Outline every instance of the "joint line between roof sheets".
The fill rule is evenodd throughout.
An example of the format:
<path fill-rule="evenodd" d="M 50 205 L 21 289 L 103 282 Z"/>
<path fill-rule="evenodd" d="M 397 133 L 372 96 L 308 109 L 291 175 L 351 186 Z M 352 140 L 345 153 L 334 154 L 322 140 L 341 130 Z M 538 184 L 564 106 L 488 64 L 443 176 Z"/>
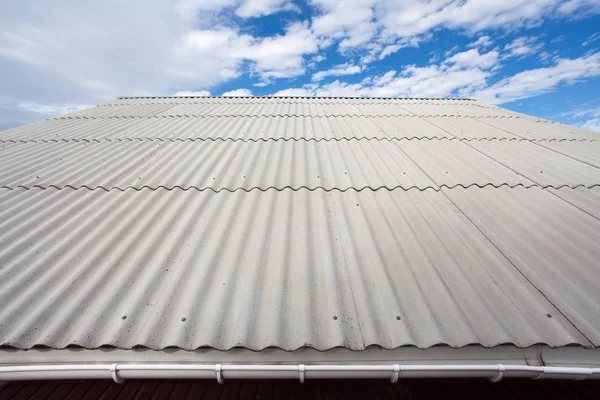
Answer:
<path fill-rule="evenodd" d="M 525 279 L 566 319 L 591 345 L 593 341 L 581 331 L 555 303 L 549 299 L 541 289 L 524 273 L 512 261 L 479 227 L 445 192 L 443 187 L 440 187 L 439 193 L 440 191 L 460 212 L 486 239 Z M 403 153 L 430 179 L 435 183 L 435 182 L 411 157 L 402 150 L 398 143 L 393 142 L 399 149 Z M 543 186 L 532 180 L 527 178 L 533 182 L 539 187 L 543 189 Z M 439 128 L 437 125 L 424 119 L 429 123 Z M 445 133 L 452 134 L 441 128 Z M 491 160 L 499 162 L 492 158 L 488 156 Z M 452 190 L 452 187 L 447 189 Z M 502 165 L 505 164 L 498 162 Z M 505 167 L 510 169 L 509 167 L 505 166 Z"/>

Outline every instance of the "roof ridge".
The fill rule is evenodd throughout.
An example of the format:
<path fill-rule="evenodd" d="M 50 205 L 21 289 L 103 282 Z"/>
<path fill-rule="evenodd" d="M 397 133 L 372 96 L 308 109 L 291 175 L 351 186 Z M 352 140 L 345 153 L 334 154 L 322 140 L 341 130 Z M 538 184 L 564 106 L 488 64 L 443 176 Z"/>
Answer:
<path fill-rule="evenodd" d="M 291 99 L 289 98 L 298 99 L 344 99 L 385 100 L 449 100 L 472 101 L 476 101 L 475 99 L 467 98 L 449 97 L 445 98 L 429 97 L 371 97 L 349 96 L 197 96 L 192 95 L 188 96 L 120 96 L 116 99 L 144 99 L 167 98 L 204 98 L 227 99 L 237 99 L 241 98 L 246 99 Z"/>

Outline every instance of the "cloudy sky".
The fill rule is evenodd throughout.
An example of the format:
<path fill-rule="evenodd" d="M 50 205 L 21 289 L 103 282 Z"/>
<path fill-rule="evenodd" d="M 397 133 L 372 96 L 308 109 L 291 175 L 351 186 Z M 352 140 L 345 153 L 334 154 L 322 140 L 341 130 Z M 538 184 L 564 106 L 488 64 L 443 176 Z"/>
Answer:
<path fill-rule="evenodd" d="M 0 130 L 70 112 L 127 95 L 262 95 L 424 97 L 470 97 L 501 105 L 506 108 L 600 131 L 600 0 L 168 0 L 64 0 L 57 2 L 42 0 L 3 1 L 0 7 Z"/>

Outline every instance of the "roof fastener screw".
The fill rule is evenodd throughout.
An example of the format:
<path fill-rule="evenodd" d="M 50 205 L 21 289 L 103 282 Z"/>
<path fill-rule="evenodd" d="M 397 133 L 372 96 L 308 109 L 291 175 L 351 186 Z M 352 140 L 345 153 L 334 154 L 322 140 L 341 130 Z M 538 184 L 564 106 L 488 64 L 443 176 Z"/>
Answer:
<path fill-rule="evenodd" d="M 552 318 L 552 315 L 549 313 L 548 313 L 545 315 L 549 318 Z"/>
<path fill-rule="evenodd" d="M 186 318 L 184 317 L 180 319 L 182 320 L 180 321 L 185 322 L 186 320 Z"/>
<path fill-rule="evenodd" d="M 397 320 L 401 320 L 401 317 L 399 316 L 396 317 Z"/>
<path fill-rule="evenodd" d="M 336 320 L 339 318 L 336 316 L 334 316 L 333 319 Z"/>
<path fill-rule="evenodd" d="M 124 320 L 127 318 L 126 314 L 125 316 L 124 314 L 121 318 Z"/>

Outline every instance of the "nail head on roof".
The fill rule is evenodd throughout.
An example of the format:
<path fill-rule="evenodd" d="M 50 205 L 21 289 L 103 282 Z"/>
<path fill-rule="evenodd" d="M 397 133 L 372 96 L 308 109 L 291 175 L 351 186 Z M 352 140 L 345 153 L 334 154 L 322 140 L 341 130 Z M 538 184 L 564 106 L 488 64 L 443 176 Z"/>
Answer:
<path fill-rule="evenodd" d="M 125 316 L 124 314 L 121 318 L 124 320 L 127 318 L 126 314 Z"/>

